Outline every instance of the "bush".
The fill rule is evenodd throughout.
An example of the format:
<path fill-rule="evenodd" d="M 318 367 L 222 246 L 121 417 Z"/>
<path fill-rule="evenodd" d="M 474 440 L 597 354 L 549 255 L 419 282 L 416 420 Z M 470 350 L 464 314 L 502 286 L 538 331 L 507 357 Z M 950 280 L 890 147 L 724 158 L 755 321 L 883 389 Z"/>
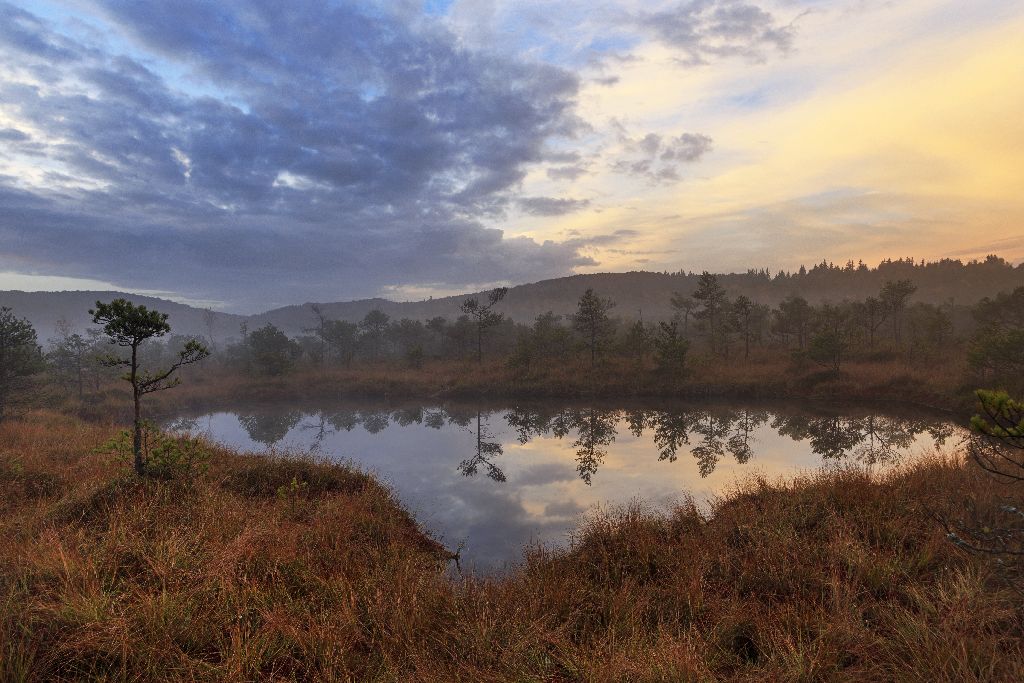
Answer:
<path fill-rule="evenodd" d="M 144 475 L 164 480 L 193 478 L 196 474 L 206 471 L 210 455 L 209 450 L 201 440 L 183 435 L 171 436 L 160 431 L 151 422 L 143 422 L 142 442 Z M 118 435 L 98 448 L 98 452 L 111 452 L 126 464 L 131 465 L 133 458 L 133 435 L 131 430 L 122 430 Z"/>

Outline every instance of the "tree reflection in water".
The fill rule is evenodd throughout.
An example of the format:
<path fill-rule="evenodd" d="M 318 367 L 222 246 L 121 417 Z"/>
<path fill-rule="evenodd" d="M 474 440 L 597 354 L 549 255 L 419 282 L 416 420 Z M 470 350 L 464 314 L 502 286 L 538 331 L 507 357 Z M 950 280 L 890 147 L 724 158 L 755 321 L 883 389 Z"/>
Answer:
<path fill-rule="evenodd" d="M 618 422 L 624 421 L 629 431 L 638 439 L 650 429 L 659 460 L 673 462 L 685 451 L 696 459 L 700 475 L 705 478 L 712 473 L 721 459 L 728 454 L 741 465 L 755 457 L 756 433 L 769 422 L 775 431 L 796 441 L 809 441 L 812 452 L 827 460 L 849 457 L 866 464 L 895 462 L 923 433 L 928 433 L 939 446 L 955 431 L 953 426 L 943 422 L 872 415 L 857 417 L 800 414 L 774 415 L 766 410 L 739 409 L 615 410 L 563 410 L 551 413 L 518 407 L 506 413 L 505 420 L 515 433 L 519 442 L 524 443 L 537 436 L 550 435 L 561 438 L 575 429 L 579 437 L 574 443 L 580 477 L 590 484 L 607 452 L 606 447 L 614 441 Z"/>
<path fill-rule="evenodd" d="M 493 458 L 502 454 L 503 449 L 500 443 L 491 440 L 492 436 L 489 432 L 486 424 L 482 418 L 482 411 L 478 410 L 476 416 L 476 428 L 475 432 L 476 450 L 473 456 L 461 462 L 458 466 L 459 471 L 465 476 L 473 476 L 477 474 L 480 467 L 484 466 L 487 477 L 498 482 L 506 482 L 506 477 L 502 470 L 492 462 Z"/>
<path fill-rule="evenodd" d="M 591 484 L 593 476 L 604 461 L 607 451 L 606 447 L 614 441 L 617 434 L 616 428 L 619 416 L 619 411 L 600 411 L 592 408 L 588 410 L 576 413 L 574 424 L 578 436 L 573 445 L 576 450 L 577 458 L 577 470 L 581 479 L 587 484 Z"/>
<path fill-rule="evenodd" d="M 282 412 L 268 412 L 246 415 L 239 415 L 237 419 L 240 424 L 245 430 L 252 441 L 271 447 L 283 439 L 302 419 L 302 413 L 296 410 Z"/>
<path fill-rule="evenodd" d="M 742 465 L 756 457 L 757 437 L 768 424 L 773 431 L 796 441 L 807 441 L 812 452 L 827 461 L 849 458 L 868 465 L 893 463 L 909 450 L 922 434 L 928 434 L 936 445 L 941 445 L 957 430 L 950 423 L 934 419 L 906 418 L 866 413 L 856 415 L 801 412 L 774 413 L 767 410 L 690 407 L 652 410 L 533 406 L 517 406 L 503 413 L 462 406 L 425 407 L 416 406 L 393 409 L 342 409 L 309 414 L 302 430 L 313 432 L 311 451 L 318 451 L 328 434 L 361 428 L 374 435 L 393 424 L 403 427 L 419 424 L 438 431 L 452 425 L 473 435 L 473 454 L 458 464 L 458 471 L 469 477 L 481 472 L 498 483 L 507 479 L 496 459 L 505 452 L 500 440 L 490 431 L 489 420 L 499 414 L 521 445 L 544 435 L 560 439 L 573 438 L 578 476 L 589 485 L 604 462 L 610 445 L 616 440 L 620 423 L 637 439 L 650 432 L 660 461 L 674 462 L 686 453 L 695 459 L 700 476 L 708 477 L 726 455 Z M 237 419 L 253 441 L 273 447 L 301 422 L 304 414 L 296 410 L 239 415 Z"/>
<path fill-rule="evenodd" d="M 947 423 L 873 415 L 856 418 L 841 416 L 814 417 L 803 415 L 776 415 L 771 426 L 780 433 L 796 441 L 809 440 L 812 451 L 827 460 L 834 460 L 852 456 L 857 461 L 867 465 L 895 463 L 921 434 L 928 433 L 935 445 L 943 445 L 956 429 Z"/>

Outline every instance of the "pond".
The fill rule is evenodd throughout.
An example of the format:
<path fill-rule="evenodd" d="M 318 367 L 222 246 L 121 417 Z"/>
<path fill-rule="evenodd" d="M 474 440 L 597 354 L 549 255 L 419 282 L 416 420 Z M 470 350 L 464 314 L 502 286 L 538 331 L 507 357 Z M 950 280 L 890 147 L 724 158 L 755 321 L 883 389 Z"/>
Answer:
<path fill-rule="evenodd" d="M 311 452 L 331 459 L 350 462 L 384 480 L 426 529 L 451 549 L 461 547 L 462 567 L 492 572 L 520 559 L 527 544 L 565 545 L 586 511 L 597 505 L 618 505 L 638 498 L 655 505 L 668 505 L 690 495 L 701 505 L 750 473 L 790 477 L 801 471 L 852 463 L 878 471 L 962 437 L 962 431 L 945 416 L 923 412 L 884 412 L 865 408 L 791 404 L 727 405 L 657 403 L 632 405 L 517 402 L 502 404 L 447 403 L 435 405 L 373 403 L 364 401 L 312 406 L 237 407 L 232 410 L 180 417 L 167 426 L 206 436 L 219 443 L 249 451 Z"/>

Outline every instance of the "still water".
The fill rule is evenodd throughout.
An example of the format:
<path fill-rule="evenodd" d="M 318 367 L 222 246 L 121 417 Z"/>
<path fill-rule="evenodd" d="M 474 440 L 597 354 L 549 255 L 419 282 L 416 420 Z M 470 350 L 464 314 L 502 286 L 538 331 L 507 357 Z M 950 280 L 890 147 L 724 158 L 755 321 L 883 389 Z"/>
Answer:
<path fill-rule="evenodd" d="M 169 425 L 242 450 L 304 452 L 353 463 L 390 484 L 400 500 L 433 535 L 452 549 L 462 545 L 463 566 L 488 571 L 516 562 L 527 544 L 564 545 L 585 512 L 597 505 L 616 505 L 638 498 L 657 505 L 668 505 L 688 494 L 701 504 L 751 473 L 785 477 L 816 468 L 853 464 L 878 471 L 962 438 L 961 430 L 944 417 L 926 413 L 886 413 L 847 406 L 826 408 L 786 404 L 738 406 L 657 403 L 626 406 L 527 402 L 493 405 L 458 403 L 427 405 L 347 402 L 311 407 L 252 407 L 179 418 Z"/>

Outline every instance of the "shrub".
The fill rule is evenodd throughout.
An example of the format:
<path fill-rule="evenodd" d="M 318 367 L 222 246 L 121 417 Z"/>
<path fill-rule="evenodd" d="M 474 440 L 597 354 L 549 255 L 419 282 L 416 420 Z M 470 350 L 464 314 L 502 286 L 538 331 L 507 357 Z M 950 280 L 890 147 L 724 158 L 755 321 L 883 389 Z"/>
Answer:
<path fill-rule="evenodd" d="M 193 478 L 197 474 L 206 471 L 209 459 L 209 450 L 201 440 L 185 435 L 169 435 L 160 431 L 151 422 L 143 422 L 142 447 L 144 475 L 164 480 Z M 112 439 L 100 446 L 97 450 L 101 452 L 111 452 L 127 464 L 131 464 L 133 459 L 133 433 L 129 430 L 122 430 Z"/>

